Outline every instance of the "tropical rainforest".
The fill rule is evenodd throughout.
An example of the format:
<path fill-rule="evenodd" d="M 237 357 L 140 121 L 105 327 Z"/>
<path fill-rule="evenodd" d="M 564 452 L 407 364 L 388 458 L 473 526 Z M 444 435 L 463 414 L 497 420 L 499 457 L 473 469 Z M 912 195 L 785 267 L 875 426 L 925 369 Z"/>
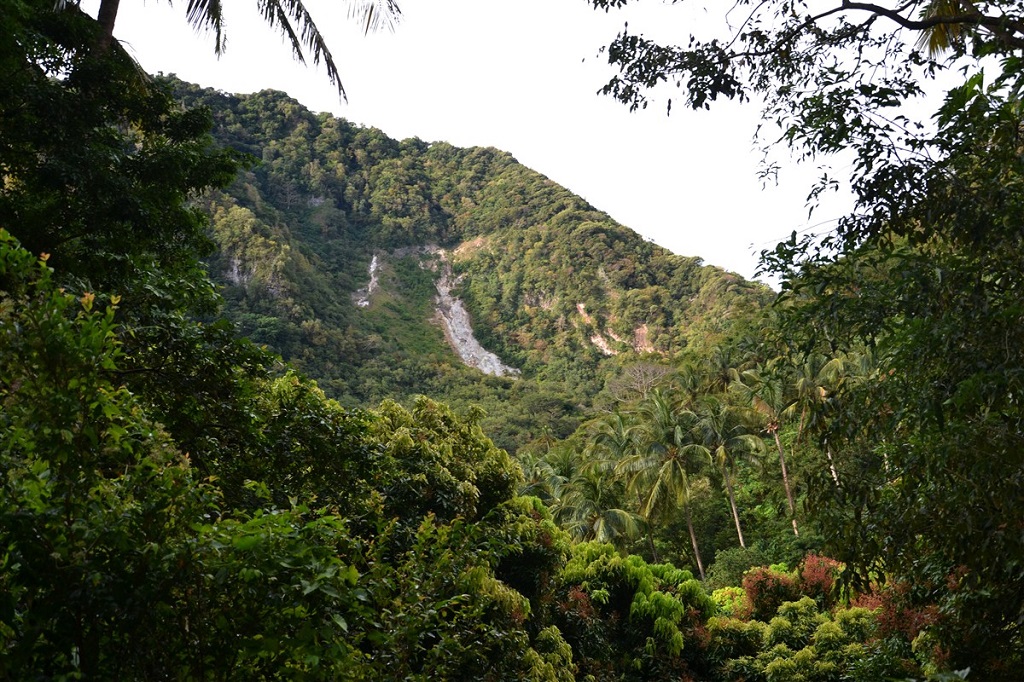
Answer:
<path fill-rule="evenodd" d="M 117 3 L 104 0 L 95 19 L 73 2 L 13 0 L 0 4 L 0 571 L 0 679 L 737 680 L 1019 679 L 1024 660 L 1024 158 L 1021 154 L 1024 16 L 1012 2 L 738 3 L 729 41 L 682 35 L 679 48 L 624 31 L 604 51 L 616 74 L 602 90 L 628 107 L 645 107 L 667 89 L 695 109 L 729 97 L 758 103 L 782 136 L 771 140 L 812 161 L 845 155 L 856 207 L 824 238 L 796 234 L 761 257 L 780 292 L 658 247 L 500 150 L 405 140 L 306 109 L 280 91 L 234 96 L 142 71 L 113 39 Z M 322 62 L 342 94 L 340 75 L 302 2 L 258 3 L 297 51 Z M 930 120 L 912 120 L 901 108 L 930 78 L 956 68 L 957 79 Z M 189 20 L 222 31 L 221 3 L 189 4 Z M 368 27 L 399 11 L 389 3 L 357 3 Z M 828 170 L 810 193 L 811 205 L 837 184 Z M 626 5 L 629 0 L 591 0 L 598 11 Z"/>

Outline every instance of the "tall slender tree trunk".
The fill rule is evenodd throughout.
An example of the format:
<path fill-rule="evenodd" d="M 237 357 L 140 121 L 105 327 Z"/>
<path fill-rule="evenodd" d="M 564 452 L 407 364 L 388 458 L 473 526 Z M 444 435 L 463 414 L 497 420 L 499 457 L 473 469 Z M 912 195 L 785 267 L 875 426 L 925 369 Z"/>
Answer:
<path fill-rule="evenodd" d="M 660 562 L 659 556 L 656 549 L 653 539 L 653 530 L 648 523 L 648 529 L 647 536 L 648 546 L 652 556 L 652 562 L 656 564 Z"/>
<path fill-rule="evenodd" d="M 742 548 L 746 548 L 736 505 L 731 477 L 727 469 L 723 469 L 723 473 L 725 480 L 727 491 L 736 528 L 739 541 Z"/>
<path fill-rule="evenodd" d="M 830 445 L 826 444 L 826 455 L 829 463 L 829 467 L 831 475 L 837 487 L 841 486 L 837 471 L 835 467 L 834 461 Z"/>
<path fill-rule="evenodd" d="M 651 553 L 653 563 L 660 563 L 659 557 L 653 539 L 653 527 L 648 517 L 644 517 L 645 523 L 647 527 L 647 538 L 649 549 Z M 637 494 L 640 513 L 642 514 L 645 507 L 642 497 L 638 490 Z"/>
<path fill-rule="evenodd" d="M 837 487 L 841 484 L 840 483 L 834 461 L 830 446 L 829 447 L 826 443 L 825 452 L 828 462 L 830 473 Z M 805 420 L 805 416 L 807 412 L 807 408 L 805 407 L 801 414 L 801 418 L 797 434 L 797 441 L 798 446 L 802 442 Z"/>
<path fill-rule="evenodd" d="M 799 534 L 795 514 L 795 505 L 789 481 L 787 468 L 785 461 L 784 450 L 778 434 L 778 428 L 774 428 L 772 432 L 779 453 L 780 463 L 786 495 L 794 533 L 797 537 Z"/>
<path fill-rule="evenodd" d="M 116 18 L 119 8 L 119 4 L 120 0 L 102 0 L 97 16 L 97 21 L 100 25 L 103 32 L 100 36 L 96 46 L 99 52 L 104 52 L 109 49 L 113 39 L 113 31 Z"/>
<path fill-rule="evenodd" d="M 688 529 L 699 572 L 702 582 L 705 578 L 705 573 L 693 525 L 689 502 L 688 500 L 685 508 L 685 512 Z"/>

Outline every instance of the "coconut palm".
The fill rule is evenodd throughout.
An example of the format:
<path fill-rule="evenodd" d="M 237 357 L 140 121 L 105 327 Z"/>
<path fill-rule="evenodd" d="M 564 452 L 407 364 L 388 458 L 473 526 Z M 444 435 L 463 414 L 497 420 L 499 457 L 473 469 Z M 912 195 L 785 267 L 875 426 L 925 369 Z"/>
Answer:
<path fill-rule="evenodd" d="M 772 436 L 777 447 L 782 477 L 794 534 L 800 536 L 795 515 L 795 505 L 789 478 L 784 449 L 782 445 L 779 433 L 785 413 L 791 403 L 787 389 L 787 384 L 777 363 L 769 363 L 742 372 L 737 380 L 731 385 L 732 389 L 750 403 L 763 418 L 763 430 Z"/>
<path fill-rule="evenodd" d="M 621 496 L 621 488 L 611 471 L 592 466 L 584 469 L 563 487 L 559 498 L 552 506 L 552 513 L 556 521 L 576 539 L 582 541 L 593 540 L 612 543 L 620 547 L 626 542 L 635 539 L 639 533 L 639 524 L 636 514 L 622 509 L 617 506 Z"/>
<path fill-rule="evenodd" d="M 636 450 L 638 432 L 635 424 L 625 415 L 617 411 L 605 415 L 589 424 L 589 436 L 585 452 L 585 459 L 593 466 L 614 469 L 618 462 Z"/>
<path fill-rule="evenodd" d="M 550 463 L 542 456 L 532 452 L 526 452 L 518 455 L 518 459 L 523 471 L 525 480 L 519 491 L 519 495 L 536 497 L 540 499 L 546 504 L 551 504 L 557 497 L 566 480 L 555 472 Z"/>
<path fill-rule="evenodd" d="M 787 416 L 799 415 L 797 434 L 797 443 L 801 442 L 807 433 L 816 429 L 819 421 L 823 416 L 823 408 L 837 381 L 842 378 L 845 368 L 844 358 L 838 357 L 830 357 L 820 354 L 811 354 L 795 367 L 792 401 L 785 411 Z"/>
<path fill-rule="evenodd" d="M 552 446 L 542 458 L 528 456 L 521 460 L 529 466 L 528 479 L 533 479 L 525 490 L 534 494 L 543 490 L 550 505 L 555 521 L 578 540 L 594 540 L 621 545 L 637 536 L 639 525 L 635 514 L 617 507 L 622 492 L 621 485 L 614 475 L 615 463 L 632 450 L 635 441 L 634 430 L 628 419 L 620 413 L 612 413 L 589 424 L 591 435 L 582 454 L 568 445 Z"/>
<path fill-rule="evenodd" d="M 749 364 L 742 353 L 735 346 L 729 345 L 721 345 L 711 348 L 707 354 L 701 358 L 702 380 L 702 389 L 704 393 L 717 393 L 726 391 L 731 383 L 737 379 L 739 370 L 749 368 Z"/>
<path fill-rule="evenodd" d="M 953 47 L 962 46 L 967 29 L 964 23 L 942 21 L 922 31 L 918 43 L 918 48 L 927 48 L 930 55 L 936 56 Z M 962 0 L 930 0 L 921 11 L 921 19 L 949 19 L 970 14 L 972 9 L 969 3 Z"/>
<path fill-rule="evenodd" d="M 562 442 L 551 446 L 543 456 L 543 460 L 547 463 L 556 479 L 565 482 L 571 480 L 583 469 L 586 460 L 584 454 L 578 452 L 571 442 Z"/>
<path fill-rule="evenodd" d="M 830 358 L 820 354 L 811 354 L 795 367 L 796 374 L 793 384 L 794 393 L 792 401 L 785 411 L 787 416 L 799 415 L 796 439 L 797 444 L 801 443 L 808 432 L 821 431 L 828 408 L 829 399 L 838 383 L 843 380 L 846 370 L 844 358 L 838 357 Z M 830 472 L 834 482 L 839 486 L 839 479 L 830 447 L 826 443 L 825 450 Z"/>
<path fill-rule="evenodd" d="M 256 8 L 270 27 L 278 30 L 290 45 L 294 58 L 304 64 L 308 53 L 315 64 L 323 64 L 330 82 L 336 86 L 343 98 L 345 94 L 338 69 L 324 38 L 302 0 L 255 0 Z M 393 28 L 402 14 L 396 0 L 348 0 L 349 18 L 359 20 L 367 33 L 384 27 Z M 215 38 L 214 51 L 219 56 L 224 50 L 226 45 L 224 29 L 223 0 L 188 0 L 186 7 L 186 21 L 197 29 L 212 30 Z M 111 47 L 120 0 L 102 0 L 96 17 L 101 31 L 96 47 L 103 53 Z M 82 0 L 57 0 L 57 9 L 78 9 Z"/>
<path fill-rule="evenodd" d="M 753 421 L 748 411 L 732 405 L 715 395 L 704 396 L 698 403 L 695 412 L 697 419 L 695 427 L 699 439 L 720 471 L 730 504 L 740 546 L 746 548 L 735 498 L 734 489 L 737 462 L 742 459 L 764 451 L 764 441 L 747 430 Z"/>
<path fill-rule="evenodd" d="M 704 569 L 692 520 L 691 507 L 694 489 L 690 478 L 708 458 L 707 448 L 693 441 L 693 427 L 696 417 L 692 412 L 675 403 L 657 388 L 639 405 L 637 413 L 637 446 L 634 452 L 622 459 L 615 470 L 627 480 L 627 489 L 637 496 L 640 514 L 650 529 L 661 515 L 680 509 L 684 512 L 698 570 L 703 580 Z M 654 561 L 659 560 L 648 530 L 648 537 Z"/>

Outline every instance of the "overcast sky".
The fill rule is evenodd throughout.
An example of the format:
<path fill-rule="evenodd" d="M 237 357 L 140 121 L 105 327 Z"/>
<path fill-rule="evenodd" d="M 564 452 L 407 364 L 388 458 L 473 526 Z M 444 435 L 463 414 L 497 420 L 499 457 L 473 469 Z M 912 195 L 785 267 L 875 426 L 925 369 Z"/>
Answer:
<path fill-rule="evenodd" d="M 756 106 L 727 103 L 699 113 L 677 109 L 667 118 L 663 100 L 638 113 L 596 92 L 614 72 L 597 53 L 630 21 L 630 31 L 675 43 L 686 41 L 691 23 L 709 21 L 686 7 L 664 5 L 655 0 L 609 13 L 594 11 L 585 0 L 401 0 L 403 19 L 395 32 L 363 36 L 337 0 L 307 0 L 307 6 L 330 45 L 349 97 L 344 104 L 322 70 L 295 62 L 279 36 L 267 28 L 251 0 L 224 0 L 228 49 L 218 60 L 213 53 L 213 37 L 197 33 L 184 22 L 186 1 L 123 0 L 114 33 L 149 72 L 174 73 L 186 80 L 232 93 L 246 93 L 268 88 L 281 89 L 314 111 L 327 111 L 359 124 L 376 127 L 395 138 L 414 137 L 462 146 L 492 146 L 511 152 L 519 161 L 563 185 L 625 225 L 677 253 L 696 257 L 749 277 L 755 273 L 758 253 L 794 231 L 810 227 L 804 202 L 815 169 L 786 167 L 777 185 L 763 187 L 757 173 L 760 156 L 752 139 L 759 121 Z M 838 216 L 819 210 L 811 222 L 819 223 Z"/>

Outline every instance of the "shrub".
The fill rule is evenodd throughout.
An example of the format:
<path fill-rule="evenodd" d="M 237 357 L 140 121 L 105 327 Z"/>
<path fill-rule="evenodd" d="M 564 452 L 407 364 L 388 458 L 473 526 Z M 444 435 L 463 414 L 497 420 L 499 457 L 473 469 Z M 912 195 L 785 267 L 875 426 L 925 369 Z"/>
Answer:
<path fill-rule="evenodd" d="M 765 553 L 756 547 L 744 548 L 734 547 L 716 552 L 714 562 L 709 568 L 704 583 L 707 590 L 716 590 L 720 588 L 740 586 L 744 573 L 752 567 L 764 565 L 768 559 Z"/>
<path fill-rule="evenodd" d="M 842 567 L 841 563 L 830 558 L 811 553 L 806 556 L 799 570 L 801 593 L 815 599 L 822 607 L 830 608 L 835 602 L 833 591 L 836 576 Z"/>
<path fill-rule="evenodd" d="M 750 613 L 750 608 L 746 593 L 741 587 L 724 587 L 713 591 L 711 598 L 719 613 L 725 616 L 744 620 L 749 619 Z"/>
<path fill-rule="evenodd" d="M 781 604 L 788 601 L 795 601 L 801 598 L 797 582 L 793 575 L 784 572 L 774 567 L 759 567 L 750 570 L 743 576 L 743 588 L 747 595 L 751 611 L 750 617 L 758 620 L 767 621 L 773 617 Z"/>

